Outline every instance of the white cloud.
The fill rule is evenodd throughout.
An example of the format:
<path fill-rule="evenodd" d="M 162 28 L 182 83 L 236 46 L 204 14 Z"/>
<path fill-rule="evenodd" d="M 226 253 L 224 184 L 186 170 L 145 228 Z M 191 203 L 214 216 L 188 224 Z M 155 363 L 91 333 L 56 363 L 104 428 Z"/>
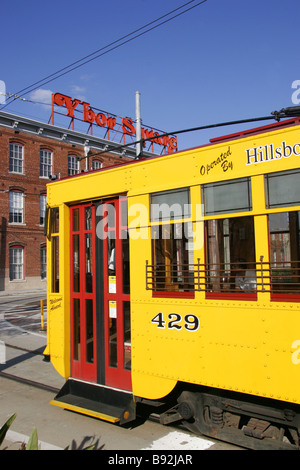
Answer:
<path fill-rule="evenodd" d="M 0 80 L 0 104 L 5 104 L 6 100 L 6 86 L 4 81 Z"/>
<path fill-rule="evenodd" d="M 30 93 L 30 99 L 38 104 L 40 104 L 44 106 L 46 105 L 47 109 L 49 109 L 49 106 L 47 106 L 52 104 L 52 91 L 47 89 L 38 89 Z"/>
<path fill-rule="evenodd" d="M 72 97 L 77 98 L 75 99 L 79 99 L 85 102 L 86 98 L 84 95 L 86 88 L 78 85 L 73 85 L 71 88 Z"/>

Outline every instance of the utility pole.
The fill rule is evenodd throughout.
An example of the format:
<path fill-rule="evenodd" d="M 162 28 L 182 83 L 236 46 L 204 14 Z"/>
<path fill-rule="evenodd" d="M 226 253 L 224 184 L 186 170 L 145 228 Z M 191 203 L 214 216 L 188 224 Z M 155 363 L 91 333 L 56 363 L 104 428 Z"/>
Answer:
<path fill-rule="evenodd" d="M 88 146 L 84 146 L 84 149 L 86 161 L 86 167 L 85 171 L 89 171 L 89 156 L 91 155 L 90 151 L 90 147 Z"/>
<path fill-rule="evenodd" d="M 141 141 L 141 111 L 140 96 L 140 92 L 136 91 L 135 97 L 136 105 L 136 137 L 137 141 Z M 141 157 L 142 151 L 142 146 L 140 142 L 136 144 L 136 156 L 137 158 Z"/>

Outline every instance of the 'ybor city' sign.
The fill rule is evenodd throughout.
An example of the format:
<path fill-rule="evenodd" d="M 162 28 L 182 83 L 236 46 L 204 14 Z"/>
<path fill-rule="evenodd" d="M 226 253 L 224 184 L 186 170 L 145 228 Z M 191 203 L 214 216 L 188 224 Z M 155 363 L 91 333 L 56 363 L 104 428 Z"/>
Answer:
<path fill-rule="evenodd" d="M 118 123 L 116 117 L 103 112 L 98 112 L 90 106 L 90 104 L 81 100 L 72 98 L 66 95 L 59 93 L 52 94 L 52 120 L 53 124 L 54 109 L 54 105 L 66 107 L 67 113 L 66 115 L 74 121 L 75 116 L 74 113 L 75 109 L 81 112 L 81 117 L 79 119 L 92 125 L 95 125 L 101 128 L 106 128 L 108 131 L 113 130 L 117 132 L 121 132 L 123 137 L 127 135 L 132 136 L 136 136 L 136 129 L 134 125 L 134 121 L 130 118 L 126 117 L 121 119 L 121 122 Z M 147 129 L 143 127 L 141 129 L 141 139 L 151 139 L 151 142 L 159 145 L 165 147 L 167 153 L 171 153 L 177 150 L 177 138 L 173 136 L 168 136 L 160 137 L 159 132 L 154 132 L 152 128 Z"/>

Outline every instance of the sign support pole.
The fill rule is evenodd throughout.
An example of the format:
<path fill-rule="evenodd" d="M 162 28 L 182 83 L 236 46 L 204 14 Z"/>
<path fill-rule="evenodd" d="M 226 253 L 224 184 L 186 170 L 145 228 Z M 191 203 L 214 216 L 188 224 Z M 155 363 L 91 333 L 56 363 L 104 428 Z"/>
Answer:
<path fill-rule="evenodd" d="M 141 137 L 141 113 L 140 96 L 140 92 L 138 91 L 137 90 L 135 95 L 136 101 L 136 138 L 138 142 L 136 145 L 136 156 L 137 158 L 141 157 L 142 150 L 141 141 L 140 143 Z"/>

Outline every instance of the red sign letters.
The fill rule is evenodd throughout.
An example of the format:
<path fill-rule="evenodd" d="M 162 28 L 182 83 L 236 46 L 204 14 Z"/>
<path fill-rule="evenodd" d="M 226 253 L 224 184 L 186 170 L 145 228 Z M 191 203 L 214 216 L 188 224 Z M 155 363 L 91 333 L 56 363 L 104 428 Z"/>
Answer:
<path fill-rule="evenodd" d="M 90 104 L 77 99 L 72 99 L 71 97 L 58 93 L 52 94 L 52 103 L 58 106 L 65 106 L 67 110 L 67 116 L 73 119 L 74 117 L 74 111 L 80 104 L 82 107 L 82 121 L 102 127 L 113 130 L 117 124 L 117 118 L 101 112 L 96 113 L 90 106 Z M 177 138 L 173 136 L 166 136 L 160 137 L 159 133 L 153 131 L 153 129 L 149 129 L 141 128 L 141 135 L 142 139 L 151 139 L 152 142 L 165 147 L 167 153 L 171 153 L 177 151 Z M 132 136 L 136 134 L 136 129 L 132 119 L 127 117 L 122 119 L 121 126 L 123 136 L 128 135 Z"/>

